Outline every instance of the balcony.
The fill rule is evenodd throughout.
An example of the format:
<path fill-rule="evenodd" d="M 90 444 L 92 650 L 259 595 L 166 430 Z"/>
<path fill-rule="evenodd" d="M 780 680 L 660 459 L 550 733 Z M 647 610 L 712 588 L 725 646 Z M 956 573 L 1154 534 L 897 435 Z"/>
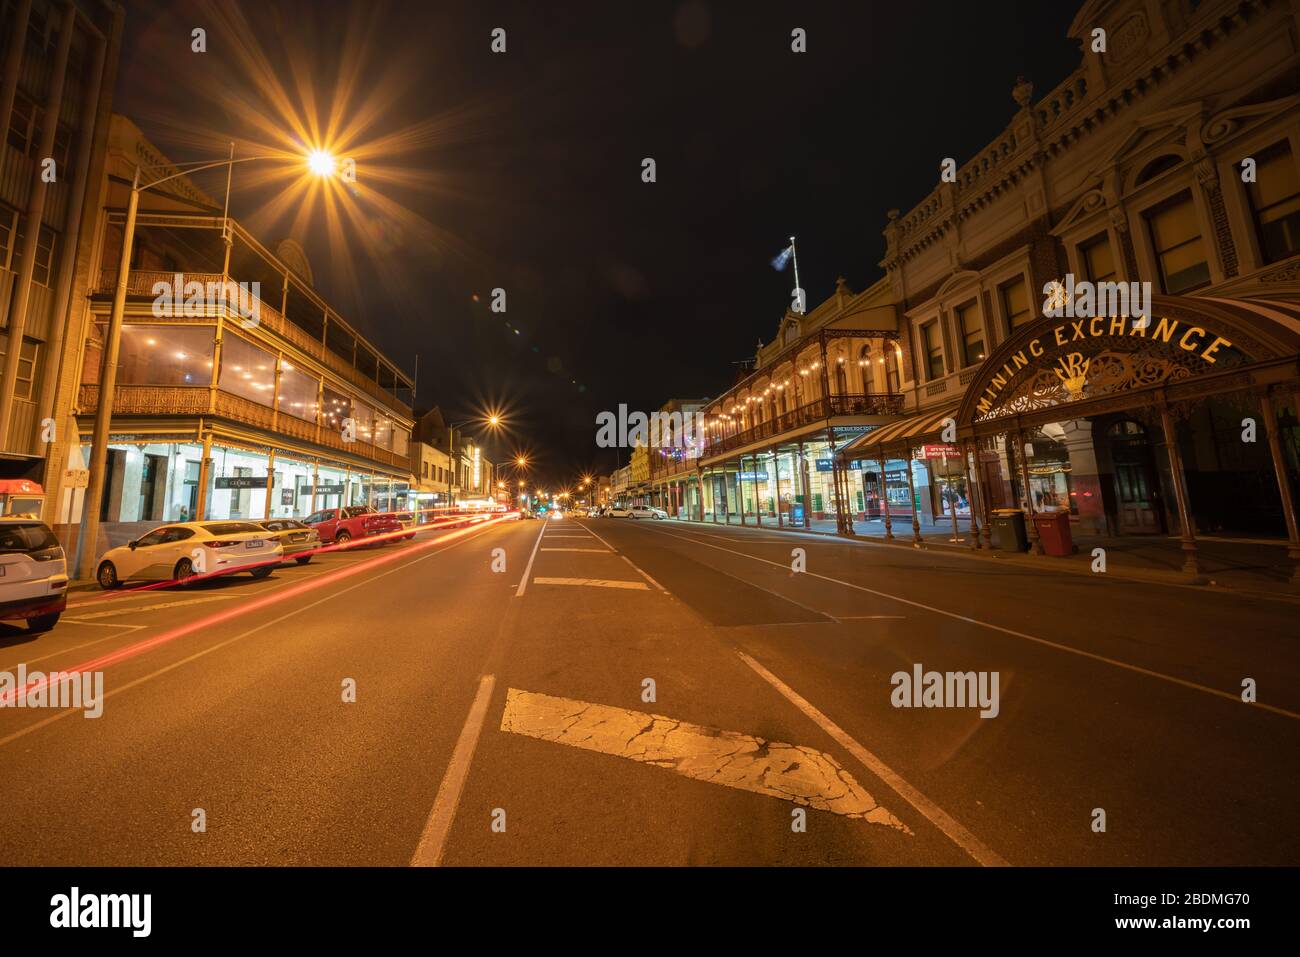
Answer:
<path fill-rule="evenodd" d="M 762 422 L 742 432 L 711 437 L 705 441 L 704 457 L 713 457 L 764 439 L 774 438 L 799 428 L 826 421 L 835 417 L 873 415 L 880 416 L 901 414 L 905 396 L 895 393 L 861 393 L 823 396 L 776 417 Z"/>
<path fill-rule="evenodd" d="M 409 469 L 409 456 L 363 441 L 345 442 L 339 433 L 287 414 L 277 414 L 269 407 L 240 396 L 217 390 L 214 416 L 229 421 L 366 459 L 387 466 Z M 198 417 L 209 415 L 209 387 L 118 385 L 114 392 L 113 415 Z M 81 414 L 94 414 L 99 402 L 99 386 L 82 384 L 79 391 L 78 408 Z"/>
<path fill-rule="evenodd" d="M 311 335 L 281 313 L 278 309 L 259 297 L 257 318 L 259 326 L 266 328 L 290 345 L 325 366 L 347 383 L 356 387 L 408 419 L 412 414 L 410 407 L 385 390 L 375 381 L 364 376 L 346 359 L 326 347 L 321 340 Z M 160 282 L 172 285 L 177 272 L 132 270 L 128 277 L 127 299 L 155 299 L 154 286 Z M 213 283 L 222 283 L 223 276 L 219 273 L 179 272 L 183 282 Z M 110 296 L 114 293 L 115 277 L 106 273 L 93 291 L 93 295 Z"/>

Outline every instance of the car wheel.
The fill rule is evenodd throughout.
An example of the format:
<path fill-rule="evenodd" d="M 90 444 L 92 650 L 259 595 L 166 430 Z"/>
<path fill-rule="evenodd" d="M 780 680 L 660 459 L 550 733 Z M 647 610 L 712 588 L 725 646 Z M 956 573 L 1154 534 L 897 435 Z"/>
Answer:
<path fill-rule="evenodd" d="M 272 567 L 269 565 L 264 565 L 250 570 L 250 574 L 256 579 L 262 579 L 268 577 L 272 571 Z"/>
<path fill-rule="evenodd" d="M 335 536 L 334 543 L 342 545 L 348 543 L 352 537 L 347 531 L 341 531 Z"/>
<path fill-rule="evenodd" d="M 311 561 L 312 557 L 310 554 L 306 556 L 300 556 L 295 559 L 298 565 L 306 565 Z"/>
<path fill-rule="evenodd" d="M 59 620 L 61 613 L 52 613 L 33 617 L 27 620 L 28 630 L 32 632 L 44 632 L 53 629 Z"/>
<path fill-rule="evenodd" d="M 118 578 L 115 567 L 112 562 L 106 561 L 99 566 L 97 573 L 97 580 L 102 589 L 109 590 L 115 589 L 121 587 L 122 582 Z"/>
<path fill-rule="evenodd" d="M 182 558 L 175 567 L 173 577 L 178 584 L 185 585 L 194 577 L 195 573 L 191 559 L 187 558 Z"/>

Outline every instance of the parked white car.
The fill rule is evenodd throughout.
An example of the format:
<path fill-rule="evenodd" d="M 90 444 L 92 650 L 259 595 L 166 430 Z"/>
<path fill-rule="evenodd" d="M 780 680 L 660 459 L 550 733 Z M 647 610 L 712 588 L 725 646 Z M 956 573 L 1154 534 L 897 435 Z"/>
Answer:
<path fill-rule="evenodd" d="M 103 589 L 112 589 L 129 580 L 184 581 L 197 575 L 221 575 L 247 571 L 257 578 L 266 577 L 283 559 L 283 549 L 270 531 L 248 522 L 227 521 L 178 523 L 157 528 L 126 545 L 111 549 L 102 556 L 97 566 L 97 580 Z"/>
<path fill-rule="evenodd" d="M 660 509 L 646 505 L 633 505 L 629 511 L 629 517 L 635 519 L 653 519 L 662 520 L 667 518 L 667 513 Z"/>
<path fill-rule="evenodd" d="M 604 514 L 607 517 L 625 518 L 630 516 L 632 508 L 628 507 L 615 505 L 608 508 Z"/>
<path fill-rule="evenodd" d="M 54 627 L 66 606 L 68 582 L 64 552 L 49 527 L 34 518 L 0 518 L 0 620 L 25 620 L 30 631 L 47 631 Z"/>

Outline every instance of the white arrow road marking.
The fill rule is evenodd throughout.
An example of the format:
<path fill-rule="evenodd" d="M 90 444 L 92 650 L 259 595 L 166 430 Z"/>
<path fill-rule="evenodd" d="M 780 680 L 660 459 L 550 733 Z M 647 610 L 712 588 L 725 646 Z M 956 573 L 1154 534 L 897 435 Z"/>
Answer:
<path fill-rule="evenodd" d="M 574 578 L 558 578 L 537 576 L 532 579 L 534 584 L 545 585 L 564 585 L 604 587 L 640 590 L 650 590 L 644 582 L 621 580 L 609 580 Z"/>
<path fill-rule="evenodd" d="M 748 735 L 681 722 L 668 717 L 509 688 L 500 730 L 662 767 L 686 777 L 771 796 L 802 805 L 912 833 L 909 829 L 876 801 L 833 757 L 811 748 L 770 741 Z"/>

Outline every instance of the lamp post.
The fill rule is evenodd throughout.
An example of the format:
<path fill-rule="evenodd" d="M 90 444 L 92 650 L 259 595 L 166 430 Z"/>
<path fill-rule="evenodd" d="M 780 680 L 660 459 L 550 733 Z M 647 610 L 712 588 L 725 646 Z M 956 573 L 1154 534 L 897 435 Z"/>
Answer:
<path fill-rule="evenodd" d="M 449 438 L 449 459 L 452 464 L 452 476 L 453 480 L 457 478 L 459 470 L 456 461 L 455 433 L 459 429 L 473 422 L 482 422 L 495 432 L 502 426 L 502 419 L 500 415 L 494 413 L 483 417 L 468 419 L 448 426 Z M 448 498 L 449 506 L 454 505 L 454 495 L 455 481 L 449 483 Z"/>
<path fill-rule="evenodd" d="M 228 170 L 223 221 L 223 241 L 226 245 L 224 273 L 228 271 L 231 243 L 229 212 L 229 198 L 233 167 L 237 163 L 284 159 L 283 155 L 264 155 L 235 159 L 233 142 L 229 158 L 218 161 L 199 161 L 184 164 L 136 165 L 127 209 L 116 285 L 101 363 L 98 400 L 92 437 L 88 482 L 83 504 L 81 530 L 78 539 L 78 575 L 84 579 L 95 576 L 96 550 L 105 480 L 105 470 L 126 296 L 129 282 L 131 258 L 140 194 L 179 177 L 224 166 Z M 318 151 L 307 160 L 313 173 L 324 176 L 332 172 L 332 161 L 327 169 L 322 153 Z M 171 174 L 142 185 L 140 176 L 144 170 L 161 169 L 176 170 Z"/>

